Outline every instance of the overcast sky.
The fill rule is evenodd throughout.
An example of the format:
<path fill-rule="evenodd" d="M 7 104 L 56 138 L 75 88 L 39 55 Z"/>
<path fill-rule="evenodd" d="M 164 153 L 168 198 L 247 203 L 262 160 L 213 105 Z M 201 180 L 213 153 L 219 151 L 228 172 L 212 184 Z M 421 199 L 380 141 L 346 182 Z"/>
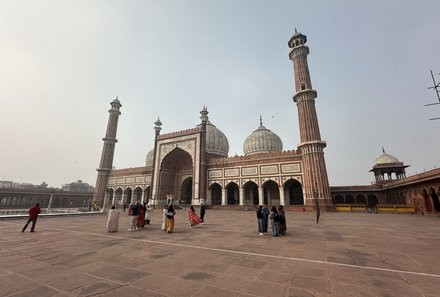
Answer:
<path fill-rule="evenodd" d="M 440 120 L 428 120 L 440 116 L 440 105 L 424 107 L 436 100 L 429 71 L 433 69 L 436 80 L 440 80 L 440 0 L 300 1 L 231 0 L 119 1 L 44 1 L 0 0 L 0 78 L 1 128 L 0 179 L 38 184 L 45 182 L 54 187 L 80 179 L 94 186 L 108 118 L 109 103 L 118 95 L 122 104 L 114 162 L 116 168 L 144 166 L 146 153 L 153 148 L 154 122 L 160 117 L 164 133 L 193 128 L 200 122 L 199 113 L 205 104 L 208 108 L 210 121 L 228 136 L 230 147 L 229 155 L 243 155 L 243 142 L 258 127 L 260 113 L 266 127 L 280 136 L 286 150 L 296 149 L 300 141 L 296 104 L 291 100 L 294 93 L 293 68 L 287 43 L 296 28 L 308 37 L 310 52 L 308 59 L 313 87 L 319 92 L 316 104 L 322 139 L 326 141 L 325 157 L 331 185 L 370 184 L 374 177 L 369 171 L 384 147 L 387 152 L 410 166 L 406 175 L 413 175 L 439 166 Z"/>

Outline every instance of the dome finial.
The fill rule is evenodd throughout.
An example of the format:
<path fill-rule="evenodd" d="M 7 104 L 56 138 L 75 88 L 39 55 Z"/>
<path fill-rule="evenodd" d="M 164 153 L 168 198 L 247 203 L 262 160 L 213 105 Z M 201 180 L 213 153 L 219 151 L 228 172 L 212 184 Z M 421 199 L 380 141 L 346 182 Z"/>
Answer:
<path fill-rule="evenodd" d="M 263 124 L 262 119 L 262 115 L 260 113 L 260 126 Z"/>
<path fill-rule="evenodd" d="M 385 152 L 385 150 L 383 146 L 382 145 L 382 150 L 384 154 Z"/>
<path fill-rule="evenodd" d="M 162 128 L 161 129 L 162 121 L 161 123 L 159 116 L 157 120 L 154 124 L 155 124 L 155 127 L 154 128 L 156 136 L 158 136 Z"/>
<path fill-rule="evenodd" d="M 202 111 L 200 111 L 201 117 L 200 115 L 201 123 L 207 123 L 209 119 L 208 117 L 208 113 L 209 113 L 206 106 L 204 104 Z"/>
<path fill-rule="evenodd" d="M 297 28 L 295 26 L 295 33 L 297 33 Z"/>

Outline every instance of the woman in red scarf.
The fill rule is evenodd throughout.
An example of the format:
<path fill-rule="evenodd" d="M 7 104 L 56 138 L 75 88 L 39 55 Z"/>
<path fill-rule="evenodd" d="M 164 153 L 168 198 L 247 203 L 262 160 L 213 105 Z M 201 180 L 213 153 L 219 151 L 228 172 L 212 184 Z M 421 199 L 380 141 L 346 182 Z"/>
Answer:
<path fill-rule="evenodd" d="M 191 228 L 197 225 L 202 222 L 200 218 L 196 213 L 193 206 L 191 206 L 188 212 L 188 218 L 190 222 Z"/>

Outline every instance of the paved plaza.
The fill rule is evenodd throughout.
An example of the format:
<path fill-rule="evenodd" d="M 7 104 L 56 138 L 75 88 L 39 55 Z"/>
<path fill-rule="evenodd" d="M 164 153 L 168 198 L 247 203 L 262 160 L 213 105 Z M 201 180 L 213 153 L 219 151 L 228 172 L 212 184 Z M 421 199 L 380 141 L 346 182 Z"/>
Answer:
<path fill-rule="evenodd" d="M 379 214 L 323 213 L 318 225 L 314 213 L 287 212 L 287 235 L 275 238 L 270 234 L 258 235 L 255 211 L 208 210 L 204 226 L 190 228 L 185 210 L 177 210 L 175 232 L 170 234 L 160 230 L 161 210 L 155 210 L 152 216 L 152 225 L 144 230 L 128 232 L 128 216 L 122 210 L 118 233 L 105 232 L 106 218 L 104 214 L 39 218 L 35 233 L 21 232 L 25 219 L 0 220 L 0 296 L 143 296 L 166 297 L 293 296 L 297 297 L 326 296 L 382 296 L 429 297 L 440 296 L 440 217 L 434 216 Z"/>

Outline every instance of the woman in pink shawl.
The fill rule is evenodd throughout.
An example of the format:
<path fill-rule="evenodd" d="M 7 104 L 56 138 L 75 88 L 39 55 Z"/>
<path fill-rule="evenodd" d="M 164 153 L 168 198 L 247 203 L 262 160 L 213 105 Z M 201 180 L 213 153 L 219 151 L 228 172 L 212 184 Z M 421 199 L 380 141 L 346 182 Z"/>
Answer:
<path fill-rule="evenodd" d="M 191 228 L 201 223 L 202 222 L 200 218 L 196 213 L 193 206 L 191 206 L 188 212 L 188 218 L 190 222 Z"/>

